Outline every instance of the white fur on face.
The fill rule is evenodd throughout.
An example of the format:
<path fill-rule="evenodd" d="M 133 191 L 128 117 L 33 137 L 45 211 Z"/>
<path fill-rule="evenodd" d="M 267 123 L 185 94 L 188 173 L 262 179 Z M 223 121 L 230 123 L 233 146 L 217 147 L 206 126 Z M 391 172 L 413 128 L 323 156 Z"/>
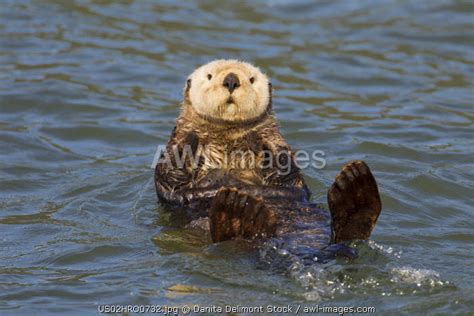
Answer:
<path fill-rule="evenodd" d="M 257 117 L 265 111 L 268 105 L 270 97 L 269 93 L 268 78 L 256 67 L 248 63 L 242 62 L 235 60 L 216 60 L 198 68 L 187 78 L 191 80 L 191 86 L 189 91 L 189 95 L 192 106 L 197 113 L 216 118 L 231 121 L 252 119 Z M 229 73 L 233 73 L 239 78 L 240 86 L 231 93 L 224 85 L 224 79 Z M 232 97 L 234 103 L 229 103 L 229 97 Z M 250 82 L 253 77 L 253 83 Z"/>

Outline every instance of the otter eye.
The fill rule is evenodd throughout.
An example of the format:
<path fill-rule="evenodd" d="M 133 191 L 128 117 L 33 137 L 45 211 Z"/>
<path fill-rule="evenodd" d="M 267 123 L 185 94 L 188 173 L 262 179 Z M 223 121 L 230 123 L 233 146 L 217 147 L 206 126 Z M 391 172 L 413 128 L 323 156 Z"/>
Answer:
<path fill-rule="evenodd" d="M 253 84 L 255 80 L 255 78 L 253 77 L 250 78 L 250 83 Z"/>
<path fill-rule="evenodd" d="M 212 75 L 210 74 L 207 75 L 208 80 L 211 80 L 212 79 Z"/>

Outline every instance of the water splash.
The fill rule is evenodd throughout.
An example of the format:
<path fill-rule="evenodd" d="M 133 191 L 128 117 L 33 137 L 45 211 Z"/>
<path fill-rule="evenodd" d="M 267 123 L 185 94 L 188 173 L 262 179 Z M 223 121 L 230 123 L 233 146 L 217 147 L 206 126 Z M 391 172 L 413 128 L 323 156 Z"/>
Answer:
<path fill-rule="evenodd" d="M 425 286 L 432 287 L 441 286 L 449 284 L 449 281 L 442 281 L 439 273 L 433 270 L 429 269 L 418 269 L 408 266 L 399 267 L 393 268 L 390 271 L 392 275 L 391 282 L 396 283 L 414 284 L 419 287 Z"/>
<path fill-rule="evenodd" d="M 337 297 L 341 295 L 352 293 L 356 294 L 390 296 L 401 296 L 424 292 L 429 292 L 436 288 L 451 285 L 449 281 L 443 280 L 437 271 L 430 269 L 419 269 L 400 263 L 402 256 L 402 250 L 396 250 L 392 247 L 371 241 L 358 241 L 350 245 L 359 251 L 359 258 L 352 260 L 348 260 L 340 258 L 322 263 L 315 260 L 314 264 L 308 265 L 308 261 L 295 255 L 291 249 L 279 248 L 279 244 L 267 243 L 260 251 L 260 258 L 270 269 L 288 276 L 302 289 L 300 295 L 305 301 L 318 302 Z"/>
<path fill-rule="evenodd" d="M 379 244 L 372 240 L 368 240 L 370 241 L 367 241 L 367 245 L 372 249 L 379 251 L 386 254 L 395 256 L 396 258 L 400 259 L 403 252 L 402 250 L 396 251 L 390 246 L 386 246 Z"/>

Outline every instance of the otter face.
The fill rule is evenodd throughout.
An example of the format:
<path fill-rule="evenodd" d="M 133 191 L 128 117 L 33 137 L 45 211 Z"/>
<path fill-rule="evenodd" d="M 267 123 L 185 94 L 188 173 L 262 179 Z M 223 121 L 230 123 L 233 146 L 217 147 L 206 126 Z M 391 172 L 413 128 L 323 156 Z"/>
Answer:
<path fill-rule="evenodd" d="M 256 67 L 248 63 L 242 62 L 235 60 L 217 60 L 197 68 L 188 78 L 188 85 L 186 90 L 189 95 L 189 99 L 193 108 L 198 113 L 213 118 L 228 121 L 241 121 L 250 120 L 256 118 L 266 111 L 270 101 L 270 91 L 271 87 L 267 77 Z"/>

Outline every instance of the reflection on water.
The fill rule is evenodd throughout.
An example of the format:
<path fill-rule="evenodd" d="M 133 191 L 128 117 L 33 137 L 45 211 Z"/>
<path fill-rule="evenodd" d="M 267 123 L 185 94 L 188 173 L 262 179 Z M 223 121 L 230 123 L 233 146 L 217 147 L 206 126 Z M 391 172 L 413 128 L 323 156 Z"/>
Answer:
<path fill-rule="evenodd" d="M 214 305 L 319 304 L 376 306 L 378 311 L 414 314 L 468 314 L 474 309 L 472 272 L 474 155 L 473 128 L 473 4 L 461 1 L 308 1 L 222 2 L 84 1 L 6 1 L 2 3 L 0 30 L 0 314 L 75 311 L 91 314 L 98 304 L 189 304 Z M 284 134 L 293 147 L 325 151 L 328 164 L 324 170 L 305 170 L 316 200 L 325 203 L 325 191 L 342 164 L 352 159 L 364 159 L 371 165 L 380 185 L 384 208 L 371 242 L 356 245 L 362 256 L 353 262 L 339 260 L 308 268 L 294 259 L 285 274 L 259 268 L 254 247 L 241 241 L 210 246 L 208 236 L 192 229 L 174 228 L 169 214 L 157 204 L 149 167 L 157 145 L 165 143 L 174 124 L 186 76 L 197 66 L 215 58 L 241 58 L 260 66 L 271 78 L 275 88 L 274 105 Z"/>

